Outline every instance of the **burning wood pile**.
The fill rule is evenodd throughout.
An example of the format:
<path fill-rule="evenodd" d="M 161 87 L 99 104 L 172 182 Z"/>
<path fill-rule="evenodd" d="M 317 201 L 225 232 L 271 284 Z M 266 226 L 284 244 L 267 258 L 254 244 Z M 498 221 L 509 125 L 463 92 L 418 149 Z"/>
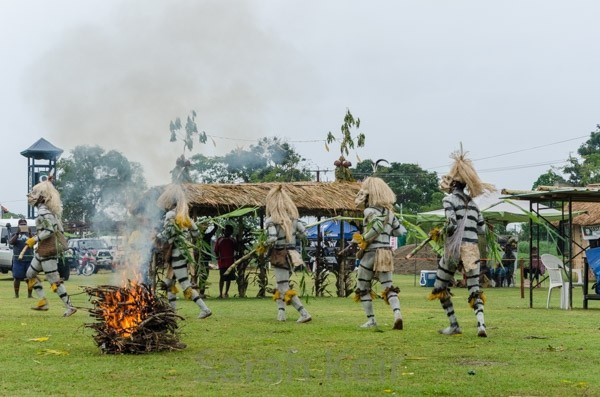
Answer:
<path fill-rule="evenodd" d="M 84 325 L 96 331 L 94 338 L 97 345 L 105 354 L 141 354 L 150 352 L 182 350 L 187 346 L 179 341 L 177 331 L 177 320 L 182 318 L 176 314 L 165 299 L 157 296 L 144 284 L 129 282 L 127 286 L 121 287 L 107 285 L 84 288 L 95 307 L 90 310 L 90 315 L 96 318 L 97 322 Z"/>

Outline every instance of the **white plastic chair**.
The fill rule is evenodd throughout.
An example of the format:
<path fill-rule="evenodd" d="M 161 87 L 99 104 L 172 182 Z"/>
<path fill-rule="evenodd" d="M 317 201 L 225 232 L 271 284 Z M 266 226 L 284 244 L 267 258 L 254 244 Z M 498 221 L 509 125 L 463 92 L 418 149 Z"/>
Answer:
<path fill-rule="evenodd" d="M 572 270 L 572 274 L 575 276 L 572 283 L 573 286 L 579 286 L 583 287 L 583 269 L 579 268 L 573 268 Z"/>
<path fill-rule="evenodd" d="M 545 267 L 549 278 L 549 286 L 547 300 L 547 308 L 549 308 L 549 304 L 551 296 L 552 289 L 557 288 L 563 288 L 565 282 L 563 281 L 562 272 L 563 265 L 561 260 L 555 256 L 550 254 L 544 254 L 540 256 L 542 263 Z M 560 307 L 563 308 L 565 307 L 564 293 L 561 293 Z"/>

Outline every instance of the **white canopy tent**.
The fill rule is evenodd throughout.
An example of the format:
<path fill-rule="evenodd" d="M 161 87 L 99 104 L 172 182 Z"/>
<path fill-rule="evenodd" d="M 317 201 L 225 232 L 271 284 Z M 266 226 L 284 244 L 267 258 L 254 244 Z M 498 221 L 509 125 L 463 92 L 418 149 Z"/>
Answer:
<path fill-rule="evenodd" d="M 490 193 L 492 194 L 483 195 L 473 199 L 480 209 L 486 221 L 510 223 L 528 222 L 532 216 L 541 216 L 549 221 L 557 221 L 566 219 L 568 214 L 558 210 L 544 206 L 540 206 L 537 215 L 530 211 L 530 202 L 526 200 L 504 199 L 500 193 Z M 417 223 L 424 223 L 429 222 L 436 223 L 443 222 L 445 219 L 443 208 L 437 210 L 419 213 L 417 217 Z"/>

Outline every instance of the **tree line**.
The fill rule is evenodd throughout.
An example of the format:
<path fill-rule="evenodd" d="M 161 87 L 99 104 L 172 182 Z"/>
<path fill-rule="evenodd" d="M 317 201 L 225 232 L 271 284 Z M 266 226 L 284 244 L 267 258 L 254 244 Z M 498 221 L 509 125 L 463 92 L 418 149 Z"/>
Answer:
<path fill-rule="evenodd" d="M 57 185 L 62 197 L 64 207 L 63 220 L 67 229 L 87 228 L 92 224 L 103 233 L 115 232 L 118 223 L 126 220 L 128 207 L 148 189 L 143 168 L 139 163 L 129 161 L 122 153 L 114 150 L 107 151 L 99 146 L 76 146 L 68 156 L 57 161 Z M 190 155 L 189 160 L 190 179 L 195 183 L 280 182 L 311 181 L 316 179 L 316 174 L 310 170 L 307 160 L 292 145 L 278 137 L 262 137 L 246 148 L 237 148 L 222 156 L 209 157 L 202 154 Z M 439 208 L 443 195 L 438 187 L 439 177 L 436 172 L 426 171 L 416 164 L 398 163 L 393 161 L 377 167 L 377 176 L 385 180 L 396 194 L 398 206 L 406 213 L 415 213 Z M 551 168 L 541 175 L 532 185 L 532 189 L 542 185 L 583 186 L 600 182 L 600 124 L 587 140 L 577 151 L 578 156 L 569 155 L 567 165 L 563 167 Z M 349 169 L 355 179 L 360 180 L 373 174 L 373 159 L 364 159 Z M 194 120 L 187 118 L 185 147 L 191 151 L 193 144 L 190 140 L 193 134 L 198 134 Z M 347 154 L 349 138 L 349 128 L 354 124 L 348 124 L 341 140 L 345 145 L 340 152 Z M 171 128 L 172 137 L 183 125 L 172 123 Z"/>

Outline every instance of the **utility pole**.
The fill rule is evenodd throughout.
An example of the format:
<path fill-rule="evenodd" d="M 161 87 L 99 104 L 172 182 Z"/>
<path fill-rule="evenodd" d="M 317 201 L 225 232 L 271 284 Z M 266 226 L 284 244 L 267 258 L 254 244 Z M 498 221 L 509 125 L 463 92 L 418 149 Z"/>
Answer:
<path fill-rule="evenodd" d="M 305 170 L 308 172 L 315 173 L 316 175 L 316 182 L 320 182 L 320 174 L 323 172 L 329 172 L 333 170 L 326 169 L 320 170 L 322 169 L 317 169 L 315 170 Z"/>

